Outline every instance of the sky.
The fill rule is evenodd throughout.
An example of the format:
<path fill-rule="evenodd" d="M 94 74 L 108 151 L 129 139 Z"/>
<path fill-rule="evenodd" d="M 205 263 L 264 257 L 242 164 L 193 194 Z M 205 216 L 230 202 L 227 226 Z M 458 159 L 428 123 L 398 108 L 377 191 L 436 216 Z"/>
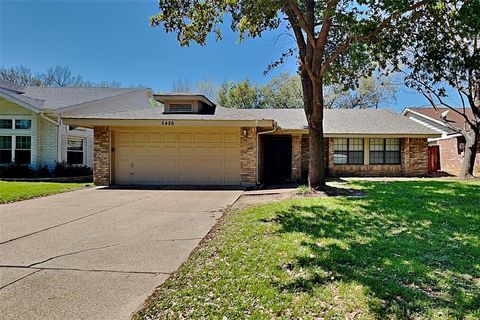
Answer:
<path fill-rule="evenodd" d="M 127 1 L 68 1 L 10 1 L 0 0 L 0 65 L 4 67 L 23 65 L 31 69 L 33 73 L 45 72 L 50 66 L 69 66 L 73 73 L 81 75 L 83 79 L 95 82 L 106 81 L 117 81 L 126 86 L 144 85 L 156 91 L 170 91 L 174 81 L 186 79 L 193 84 L 206 79 L 220 85 L 223 81 L 237 81 L 248 79 L 257 84 L 264 84 L 273 76 L 286 72 L 294 74 L 297 68 L 296 60 L 292 57 L 284 64 L 265 76 L 264 71 L 269 64 L 277 59 L 283 51 L 294 45 L 294 39 L 281 29 L 267 32 L 260 38 L 238 41 L 238 36 L 225 27 L 223 40 L 217 42 L 212 36 L 204 47 L 193 44 L 189 47 L 181 47 L 178 43 L 175 34 L 168 34 L 160 27 L 149 27 L 149 17 L 157 13 L 157 0 Z M 400 111 L 409 106 L 427 105 L 427 101 L 413 90 L 401 85 L 396 102 L 391 105 L 395 111 Z"/>

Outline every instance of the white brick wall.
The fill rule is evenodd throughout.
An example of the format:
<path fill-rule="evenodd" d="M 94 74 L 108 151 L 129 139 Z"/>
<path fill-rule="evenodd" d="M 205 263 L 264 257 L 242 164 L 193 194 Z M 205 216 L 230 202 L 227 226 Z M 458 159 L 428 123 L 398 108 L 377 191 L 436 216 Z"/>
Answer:
<path fill-rule="evenodd" d="M 57 150 L 58 135 L 57 126 L 54 124 L 46 120 L 39 115 L 37 115 L 36 140 L 37 147 L 36 150 L 37 162 L 38 166 L 47 166 L 51 169 L 53 169 L 58 158 L 58 148 Z"/>

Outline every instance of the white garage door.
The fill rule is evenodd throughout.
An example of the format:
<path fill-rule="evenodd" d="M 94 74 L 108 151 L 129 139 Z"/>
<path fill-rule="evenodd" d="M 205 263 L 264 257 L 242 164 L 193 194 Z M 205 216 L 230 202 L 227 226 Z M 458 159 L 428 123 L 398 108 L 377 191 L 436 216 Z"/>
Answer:
<path fill-rule="evenodd" d="M 186 185 L 190 184 L 205 185 L 240 185 L 240 138 L 238 128 L 209 129 L 195 128 L 166 128 L 159 130 L 152 129 L 144 131 L 126 130 L 119 130 L 115 131 L 114 167 L 116 184 L 141 184 Z"/>

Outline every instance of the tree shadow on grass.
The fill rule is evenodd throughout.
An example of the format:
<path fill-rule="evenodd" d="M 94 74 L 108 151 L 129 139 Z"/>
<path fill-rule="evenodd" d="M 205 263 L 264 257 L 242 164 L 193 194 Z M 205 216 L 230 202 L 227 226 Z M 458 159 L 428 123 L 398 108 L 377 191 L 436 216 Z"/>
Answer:
<path fill-rule="evenodd" d="M 429 318 L 429 312 L 442 309 L 455 317 L 462 318 L 468 315 L 479 316 L 480 302 L 480 186 L 452 182 L 410 181 L 389 183 L 359 183 L 368 195 L 363 198 L 342 198 L 334 206 L 324 204 L 320 201 L 312 205 L 307 204 L 295 205 L 276 215 L 273 221 L 280 226 L 280 233 L 301 233 L 307 237 L 302 244 L 307 250 L 308 254 L 297 256 L 288 268 L 302 270 L 301 275 L 284 282 L 274 283 L 280 290 L 290 292 L 309 291 L 333 281 L 356 282 L 366 287 L 371 296 L 369 308 L 380 318 L 396 315 L 401 318 L 408 318 L 414 315 Z"/>

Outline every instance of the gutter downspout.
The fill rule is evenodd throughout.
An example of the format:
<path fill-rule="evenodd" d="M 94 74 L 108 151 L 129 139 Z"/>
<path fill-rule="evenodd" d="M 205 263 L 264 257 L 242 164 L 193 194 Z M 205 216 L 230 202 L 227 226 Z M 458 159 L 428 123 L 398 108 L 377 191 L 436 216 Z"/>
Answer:
<path fill-rule="evenodd" d="M 273 120 L 272 121 L 273 125 L 273 129 L 268 131 L 258 132 L 257 135 L 256 152 L 257 156 L 256 173 L 256 184 L 259 184 L 259 159 L 260 161 L 259 152 L 259 145 L 260 141 L 259 139 L 260 135 L 272 133 L 276 132 L 278 128 L 277 122 Z M 257 121 L 257 126 L 258 124 L 258 119 Z"/>

